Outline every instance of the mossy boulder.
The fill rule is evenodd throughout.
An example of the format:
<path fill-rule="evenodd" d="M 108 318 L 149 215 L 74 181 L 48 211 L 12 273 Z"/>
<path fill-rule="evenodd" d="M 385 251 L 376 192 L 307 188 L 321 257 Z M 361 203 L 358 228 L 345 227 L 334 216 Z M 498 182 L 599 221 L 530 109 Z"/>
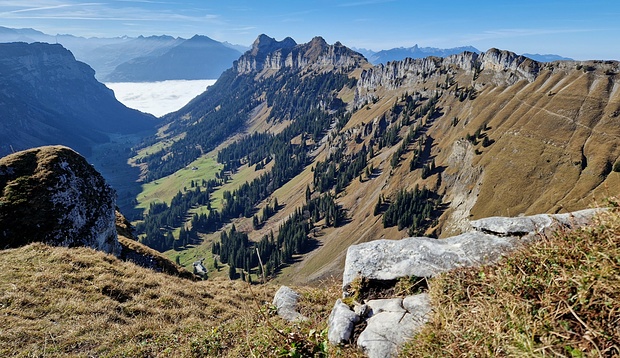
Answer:
<path fill-rule="evenodd" d="M 118 255 L 121 249 L 117 236 L 115 221 L 115 192 L 105 181 L 103 177 L 81 156 L 70 148 L 59 146 L 46 146 L 15 153 L 0 159 L 0 248 L 23 246 L 31 242 L 42 242 L 50 245 L 71 247 L 84 246 Z"/>

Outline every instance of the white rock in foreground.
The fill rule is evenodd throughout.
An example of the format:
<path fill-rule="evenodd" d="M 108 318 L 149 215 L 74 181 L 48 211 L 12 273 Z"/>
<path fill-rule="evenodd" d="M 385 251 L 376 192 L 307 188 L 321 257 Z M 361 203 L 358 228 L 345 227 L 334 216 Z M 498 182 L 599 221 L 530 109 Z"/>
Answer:
<path fill-rule="evenodd" d="M 373 312 L 372 316 L 367 320 L 367 326 L 358 338 L 357 345 L 367 354 L 369 358 L 379 358 L 395 356 L 399 347 L 407 341 L 412 338 L 427 321 L 431 308 L 428 294 L 424 293 L 419 295 L 409 296 L 404 299 L 400 298 L 384 300 L 372 300 L 368 302 Z"/>
<path fill-rule="evenodd" d="M 459 267 L 477 265 L 497 260 L 503 252 L 515 246 L 517 240 L 513 237 L 500 237 L 478 232 L 472 232 L 445 239 L 435 239 L 424 237 L 416 237 L 397 240 L 378 240 L 356 245 L 350 246 L 347 252 L 343 277 L 343 290 L 347 289 L 352 281 L 359 277 L 364 277 L 369 279 L 388 280 L 411 276 L 422 277 L 431 277 L 439 273 Z"/>
<path fill-rule="evenodd" d="M 292 289 L 286 286 L 281 286 L 278 290 L 274 296 L 273 303 L 277 310 L 278 315 L 284 319 L 290 322 L 301 321 L 306 321 L 308 318 L 297 312 L 298 301 L 299 299 L 299 294 Z"/>
<path fill-rule="evenodd" d="M 360 317 L 338 298 L 333 308 L 328 320 L 328 339 L 331 344 L 337 345 L 345 343 L 349 341 L 353 332 L 356 323 L 360 321 Z"/>
<path fill-rule="evenodd" d="M 502 255 L 513 250 L 523 240 L 519 238 L 525 236 L 530 237 L 556 225 L 572 227 L 586 224 L 600 209 L 589 209 L 567 214 L 544 214 L 526 217 L 505 218 L 501 217 L 486 218 L 470 222 L 475 231 L 444 239 L 435 239 L 424 237 L 416 237 L 397 240 L 378 240 L 350 246 L 347 252 L 343 277 L 343 290 L 347 290 L 352 281 L 359 277 L 381 280 L 391 280 L 409 276 L 424 277 L 431 277 L 443 272 L 460 267 L 479 266 L 497 261 Z"/>

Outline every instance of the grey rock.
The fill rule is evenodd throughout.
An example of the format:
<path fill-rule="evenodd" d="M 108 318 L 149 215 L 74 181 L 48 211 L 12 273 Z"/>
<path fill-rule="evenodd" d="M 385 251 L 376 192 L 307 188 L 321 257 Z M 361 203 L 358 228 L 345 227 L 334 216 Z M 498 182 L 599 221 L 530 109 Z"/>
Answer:
<path fill-rule="evenodd" d="M 294 322 L 305 321 L 309 319 L 297 311 L 298 302 L 299 298 L 299 294 L 292 289 L 286 286 L 281 286 L 274 296 L 273 303 L 277 310 L 278 315 L 289 322 Z"/>
<path fill-rule="evenodd" d="M 355 314 L 362 318 L 367 316 L 368 315 L 370 311 L 370 307 L 366 304 L 361 304 L 355 301 L 353 310 Z"/>
<path fill-rule="evenodd" d="M 357 342 L 358 346 L 371 358 L 388 357 L 396 356 L 399 347 L 408 340 L 426 323 L 430 310 L 429 298 L 427 294 L 419 294 L 421 295 L 410 296 L 403 299 L 375 300 L 368 302 L 369 306 L 373 307 L 374 315 L 367 320 L 367 327 L 360 335 Z"/>
<path fill-rule="evenodd" d="M 439 273 L 459 267 L 479 265 L 496 261 L 507 251 L 514 248 L 518 241 L 515 237 L 500 237 L 480 232 L 469 232 L 457 236 L 441 240 L 423 237 L 406 238 L 399 240 L 378 240 L 350 246 L 347 252 L 343 277 L 343 290 L 347 290 L 351 282 L 358 277 L 382 280 L 391 280 L 403 277 L 415 276 L 420 277 L 432 277 Z"/>
<path fill-rule="evenodd" d="M 472 227 L 476 230 L 487 233 L 503 236 L 521 236 L 539 233 L 558 225 L 570 227 L 583 225 L 590 221 L 593 216 L 603 209 L 587 209 L 575 212 L 562 214 L 542 214 L 530 216 L 518 217 L 492 217 L 471 221 Z"/>
<path fill-rule="evenodd" d="M 345 343 L 350 340 L 355 324 L 360 321 L 360 317 L 338 298 L 333 308 L 328 320 L 328 339 L 331 344 L 337 345 Z"/>
<path fill-rule="evenodd" d="M 369 279 L 388 280 L 411 276 L 424 277 L 432 277 L 442 272 L 461 267 L 479 266 L 497 261 L 502 255 L 513 250 L 522 242 L 521 237 L 527 236 L 531 239 L 537 234 L 559 225 L 569 227 L 579 226 L 588 223 L 596 213 L 603 209 L 589 209 L 571 213 L 561 214 L 542 214 L 533 216 L 508 218 L 494 217 L 471 221 L 474 230 L 460 235 L 438 240 L 424 237 L 416 237 L 397 240 L 378 240 L 350 246 L 347 252 L 343 277 L 343 290 L 347 290 L 351 282 L 358 277 L 364 277 Z"/>
<path fill-rule="evenodd" d="M 429 294 L 425 293 L 416 295 L 408 296 L 403 299 L 403 306 L 405 310 L 412 314 L 417 315 L 421 319 L 425 319 L 425 318 L 431 310 Z"/>
<path fill-rule="evenodd" d="M 382 312 L 400 312 L 404 313 L 405 309 L 403 306 L 403 298 L 393 298 L 391 299 L 385 299 L 369 300 L 367 303 L 371 310 L 369 316 L 371 317 Z"/>
<path fill-rule="evenodd" d="M 233 70 L 240 74 L 244 74 L 266 70 L 279 70 L 285 68 L 296 71 L 311 68 L 321 68 L 325 66 L 332 66 L 336 69 L 347 68 L 351 66 L 359 66 L 367 63 L 363 56 L 347 48 L 338 42 L 332 45 L 327 44 L 321 37 L 316 37 L 306 44 L 298 44 L 290 38 L 278 41 L 265 35 L 260 35 L 254 43 L 251 50 L 242 55 L 233 65 Z"/>
<path fill-rule="evenodd" d="M 81 156 L 69 148 L 61 146 L 48 146 L 15 153 L 0 159 L 0 168 L 4 168 L 0 180 L 0 247 L 18 247 L 33 242 L 42 242 L 49 245 L 70 247 L 85 246 L 119 256 L 121 250 L 116 231 L 115 192 L 98 172 Z"/>

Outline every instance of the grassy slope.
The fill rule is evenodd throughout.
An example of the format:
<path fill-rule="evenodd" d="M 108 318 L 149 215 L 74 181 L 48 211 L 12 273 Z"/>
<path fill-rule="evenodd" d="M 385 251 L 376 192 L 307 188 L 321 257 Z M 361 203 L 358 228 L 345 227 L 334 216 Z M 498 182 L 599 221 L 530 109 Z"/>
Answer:
<path fill-rule="evenodd" d="M 215 154 L 211 153 L 199 158 L 186 167 L 172 174 L 165 177 L 142 185 L 142 192 L 137 196 L 138 203 L 137 208 L 148 209 L 149 205 L 154 202 L 165 202 L 169 204 L 172 199 L 177 193 L 185 188 L 188 190 L 192 189 L 190 185 L 192 180 L 200 182 L 204 179 L 206 180 L 215 178 L 215 173 L 221 171 L 221 165 L 217 163 Z M 195 171 L 191 168 L 197 168 Z"/>
<path fill-rule="evenodd" d="M 430 289 L 434 310 L 430 323 L 403 351 L 402 356 L 438 357 L 481 356 L 532 356 L 617 357 L 620 353 L 620 212 L 603 213 L 593 225 L 571 232 L 555 232 L 532 245 L 492 266 L 461 270 L 444 274 L 430 281 Z"/>
<path fill-rule="evenodd" d="M 302 296 L 302 312 L 311 318 L 310 322 L 292 326 L 275 317 L 271 317 L 269 304 L 277 287 L 270 285 L 251 287 L 238 281 L 218 280 L 196 282 L 148 270 L 91 249 L 50 247 L 42 244 L 32 244 L 21 248 L 0 251 L 0 314 L 3 318 L 0 328 L 0 356 L 100 356 L 104 357 L 135 356 L 185 357 L 198 356 L 276 356 L 280 350 L 307 344 L 311 349 L 325 340 L 324 330 L 331 305 L 340 293 L 335 282 L 325 285 L 332 290 L 300 289 Z"/>

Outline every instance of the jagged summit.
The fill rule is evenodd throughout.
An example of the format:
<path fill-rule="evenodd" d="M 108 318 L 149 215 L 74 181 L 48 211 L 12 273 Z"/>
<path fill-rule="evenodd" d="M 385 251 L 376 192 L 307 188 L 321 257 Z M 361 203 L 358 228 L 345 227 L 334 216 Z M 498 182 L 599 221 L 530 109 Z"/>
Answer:
<path fill-rule="evenodd" d="M 314 37 L 310 42 L 303 44 L 298 44 L 289 36 L 280 42 L 262 33 L 254 42 L 251 49 L 235 62 L 234 69 L 237 73 L 242 74 L 252 72 L 260 72 L 266 70 L 279 70 L 286 67 L 298 70 L 309 68 L 316 70 L 336 70 L 352 68 L 367 63 L 366 59 L 360 54 L 344 46 L 340 42 L 330 45 L 320 36 Z"/>
<path fill-rule="evenodd" d="M 251 55 L 257 57 L 262 55 L 265 56 L 269 53 L 279 49 L 292 48 L 298 44 L 291 38 L 287 37 L 281 41 L 278 41 L 274 38 L 268 36 L 264 34 L 260 34 L 257 38 L 253 43 L 250 52 Z"/>

